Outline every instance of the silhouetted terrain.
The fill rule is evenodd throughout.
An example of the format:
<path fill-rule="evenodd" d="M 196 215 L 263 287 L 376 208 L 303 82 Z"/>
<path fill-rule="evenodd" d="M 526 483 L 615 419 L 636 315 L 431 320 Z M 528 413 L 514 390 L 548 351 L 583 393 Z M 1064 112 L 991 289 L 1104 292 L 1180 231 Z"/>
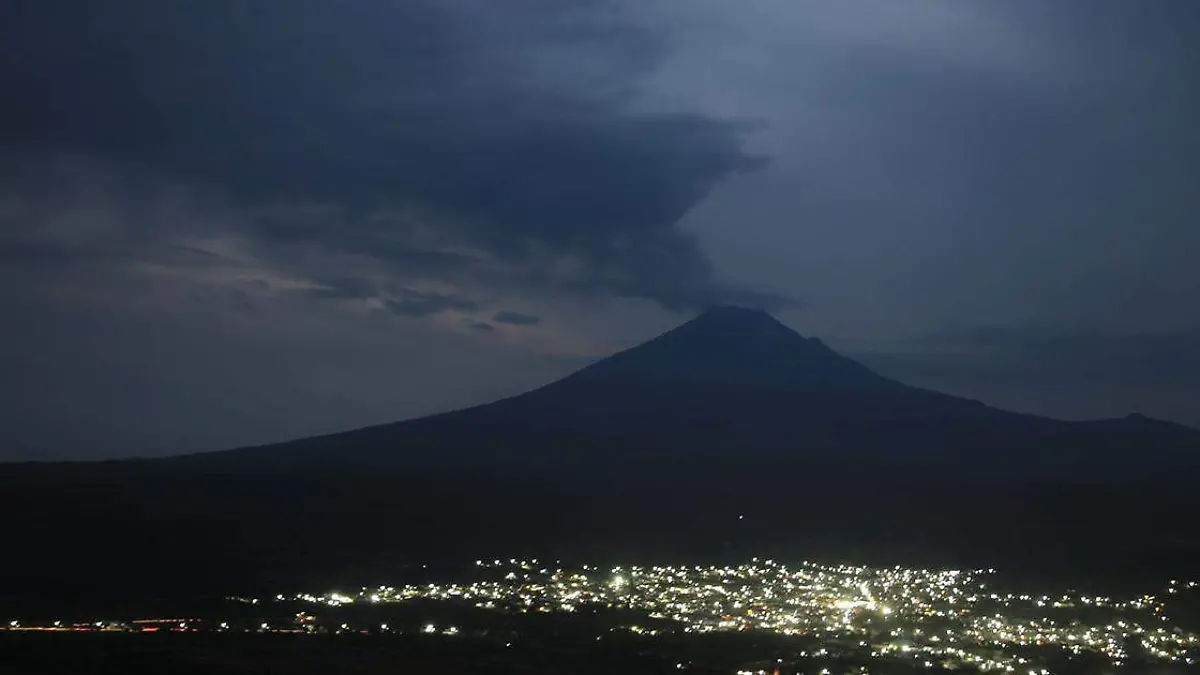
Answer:
<path fill-rule="evenodd" d="M 870 562 L 952 564 L 1017 568 L 1029 574 L 1076 574 L 1130 580 L 1130 569 L 1154 577 L 1196 569 L 1200 504 L 1194 485 L 1200 461 L 1200 431 L 1140 417 L 1077 423 L 1012 413 L 890 380 L 787 328 L 763 312 L 725 307 L 538 390 L 491 404 L 420 419 L 280 444 L 158 460 L 0 466 L 0 504 L 6 527 L 0 594 L 10 596 L 206 593 L 248 588 L 289 589 L 303 583 L 389 581 L 409 566 L 504 555 L 558 556 L 617 561 L 770 555 Z"/>
<path fill-rule="evenodd" d="M 912 387 L 888 379 L 833 351 L 816 338 L 804 338 L 762 311 L 727 307 L 711 310 L 672 331 L 531 392 L 486 405 L 408 421 L 286 443 L 178 458 L 171 463 L 215 470 L 293 470 L 305 467 L 364 469 L 435 467 L 457 462 L 502 467 L 553 464 L 572 466 L 650 461 L 681 463 L 779 461 L 805 464 L 860 462 L 860 472 L 876 466 L 916 466 L 946 475 L 984 471 L 1022 478 L 1130 477 L 1136 474 L 1168 474 L 1183 465 L 1200 466 L 1200 431 L 1139 416 L 1091 422 L 1067 422 L 997 410 L 979 402 Z"/>

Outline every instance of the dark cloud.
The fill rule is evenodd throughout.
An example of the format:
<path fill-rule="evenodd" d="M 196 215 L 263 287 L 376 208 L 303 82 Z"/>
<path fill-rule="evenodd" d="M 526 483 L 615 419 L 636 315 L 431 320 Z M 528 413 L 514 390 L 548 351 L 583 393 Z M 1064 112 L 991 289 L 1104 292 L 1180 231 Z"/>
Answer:
<path fill-rule="evenodd" d="M 347 277 L 341 278 L 321 280 L 318 287 L 301 290 L 299 292 L 315 299 L 352 300 L 370 299 L 379 296 L 378 286 L 370 280 L 359 278 Z"/>
<path fill-rule="evenodd" d="M 495 331 L 495 327 L 489 323 L 471 320 L 466 320 L 466 325 L 473 330 L 486 333 L 490 333 Z"/>
<path fill-rule="evenodd" d="M 104 258 L 100 251 L 58 242 L 42 242 L 23 240 L 14 240 L 10 241 L 0 241 L 0 260 L 10 264 L 35 265 L 53 265 L 91 262 Z"/>
<path fill-rule="evenodd" d="M 429 317 L 446 311 L 453 310 L 463 312 L 476 312 L 479 308 L 478 303 L 446 294 L 420 292 L 406 289 L 401 292 L 399 298 L 386 300 L 385 305 L 391 312 L 397 315 L 411 317 Z"/>
<path fill-rule="evenodd" d="M 500 311 L 493 315 L 493 321 L 500 323 L 522 326 L 531 326 L 540 323 L 541 317 L 509 311 Z"/>
<path fill-rule="evenodd" d="M 421 248 L 394 222 L 361 215 L 396 206 L 418 210 L 448 237 L 519 266 L 538 265 L 546 255 L 580 260 L 580 277 L 564 281 L 563 288 L 654 299 L 673 306 L 700 306 L 727 294 L 699 249 L 675 228 L 679 219 L 721 180 L 763 164 L 742 150 L 741 125 L 695 114 L 637 112 L 625 102 L 636 78 L 654 66 L 659 53 L 656 36 L 624 20 L 610 0 L 589 0 L 564 8 L 533 0 L 510 3 L 353 0 L 341 3 L 307 0 L 285 3 L 221 0 L 190 7 L 147 0 L 80 2 L 68 13 L 41 3 L 16 2 L 0 18 L 7 57 L 0 65 L 8 110 L 0 126 L 9 152 L 65 152 L 115 161 L 219 188 L 245 202 L 302 200 L 336 207 L 304 220 L 254 219 L 243 224 L 265 249 L 281 243 L 309 243 L 330 250 L 365 255 L 402 268 L 437 272 L 469 265 L 479 257 Z"/>

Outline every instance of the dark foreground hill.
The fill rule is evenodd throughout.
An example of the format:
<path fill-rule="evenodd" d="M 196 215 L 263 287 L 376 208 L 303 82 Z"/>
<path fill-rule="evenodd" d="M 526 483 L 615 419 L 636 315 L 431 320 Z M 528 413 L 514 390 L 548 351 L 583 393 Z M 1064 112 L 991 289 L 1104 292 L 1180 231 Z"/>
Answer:
<path fill-rule="evenodd" d="M 5 514 L 6 554 L 0 556 L 0 595 L 182 593 L 393 579 L 410 565 L 509 555 L 584 557 L 593 561 L 738 558 L 763 555 L 903 563 L 961 564 L 1076 574 L 1186 574 L 1196 563 L 1200 431 L 1139 417 L 1078 423 L 1017 414 L 890 380 L 789 329 L 762 312 L 724 307 L 540 389 L 491 404 L 419 419 L 293 442 L 152 461 L 28 465 L 0 467 L 0 510 Z"/>

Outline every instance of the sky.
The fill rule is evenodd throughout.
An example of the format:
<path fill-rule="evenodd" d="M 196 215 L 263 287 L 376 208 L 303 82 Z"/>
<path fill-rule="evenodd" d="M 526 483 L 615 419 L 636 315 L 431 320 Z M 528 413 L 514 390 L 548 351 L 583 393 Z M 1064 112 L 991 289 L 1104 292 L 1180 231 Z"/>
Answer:
<path fill-rule="evenodd" d="M 1200 226 L 1200 133 L 1194 120 L 1200 104 L 1200 6 L 1193 1 L 697 0 L 287 0 L 10 0 L 0 4 L 0 449 L 0 460 L 149 456 L 258 444 L 418 416 L 517 394 L 666 330 L 714 303 L 756 306 L 888 376 L 1015 410 L 1073 419 L 1142 413 L 1200 427 Z"/>

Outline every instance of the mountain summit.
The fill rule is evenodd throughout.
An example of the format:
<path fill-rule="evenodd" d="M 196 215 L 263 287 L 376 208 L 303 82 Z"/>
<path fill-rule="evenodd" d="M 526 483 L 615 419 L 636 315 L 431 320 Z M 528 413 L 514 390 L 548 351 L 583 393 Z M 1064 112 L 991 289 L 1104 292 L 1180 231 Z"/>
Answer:
<path fill-rule="evenodd" d="M 562 381 L 573 384 L 623 381 L 647 384 L 667 382 L 750 387 L 769 387 L 788 390 L 839 390 L 894 389 L 900 385 L 873 372 L 861 364 L 838 354 L 816 338 L 805 338 L 762 310 L 728 306 L 709 309 L 690 321 L 656 338 L 593 364 Z"/>

